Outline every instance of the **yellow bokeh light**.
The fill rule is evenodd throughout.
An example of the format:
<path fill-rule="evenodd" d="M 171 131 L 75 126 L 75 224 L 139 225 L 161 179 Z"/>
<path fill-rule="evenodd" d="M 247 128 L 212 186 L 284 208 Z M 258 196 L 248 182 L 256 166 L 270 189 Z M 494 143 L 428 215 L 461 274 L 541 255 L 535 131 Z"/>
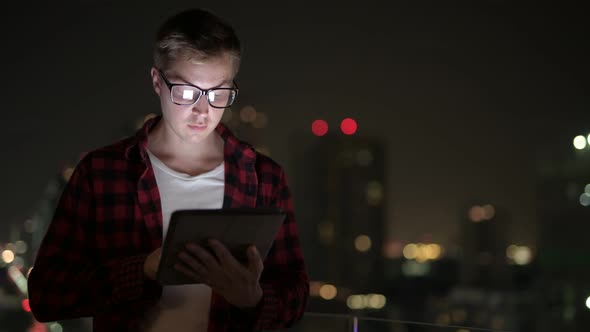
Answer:
<path fill-rule="evenodd" d="M 366 307 L 365 300 L 363 295 L 352 295 L 347 298 L 347 306 L 351 309 L 356 309 L 356 310 L 365 308 Z"/>
<path fill-rule="evenodd" d="M 530 248 L 526 246 L 519 246 L 514 253 L 514 255 L 513 259 L 516 264 L 521 265 L 526 265 L 530 263 L 532 259 L 532 252 Z"/>
<path fill-rule="evenodd" d="M 376 181 L 372 181 L 368 183 L 367 188 L 367 200 L 370 205 L 375 206 L 379 205 L 382 202 L 383 198 L 383 186 L 380 182 Z"/>
<path fill-rule="evenodd" d="M 518 248 L 518 246 L 514 245 L 509 245 L 506 250 L 506 254 L 507 258 L 512 259 L 514 258 L 515 253 Z"/>
<path fill-rule="evenodd" d="M 483 214 L 484 219 L 489 220 L 494 218 L 495 216 L 496 210 L 495 212 L 495 207 L 489 204 L 487 204 L 482 207 L 484 215 Z"/>
<path fill-rule="evenodd" d="M 382 309 L 386 304 L 386 298 L 384 295 L 378 294 L 368 294 L 366 297 L 368 305 L 368 307 L 376 309 Z"/>
<path fill-rule="evenodd" d="M 576 136 L 573 141 L 573 144 L 576 149 L 581 150 L 585 148 L 588 144 L 587 138 L 581 135 L 577 136 Z"/>
<path fill-rule="evenodd" d="M 441 257 L 442 253 L 442 247 L 438 244 L 429 244 L 430 252 L 431 254 L 429 258 L 433 260 L 439 259 Z"/>
<path fill-rule="evenodd" d="M 372 243 L 372 242 L 369 236 L 365 235 L 361 235 L 357 236 L 354 242 L 355 247 L 358 251 L 362 252 L 366 252 L 371 249 Z"/>
<path fill-rule="evenodd" d="M 337 289 L 335 286 L 328 284 L 324 284 L 326 285 L 321 286 L 319 292 L 320 297 L 326 300 L 330 300 L 334 299 L 337 295 Z"/>
<path fill-rule="evenodd" d="M 14 252 L 11 250 L 7 250 L 9 249 L 2 251 L 2 258 L 5 263 L 9 264 L 13 262 L 15 257 Z"/>
<path fill-rule="evenodd" d="M 410 243 L 405 246 L 403 250 L 403 256 L 407 259 L 415 259 L 417 255 L 418 251 L 418 248 L 416 244 Z"/>
<path fill-rule="evenodd" d="M 426 262 L 429 258 L 428 259 L 428 255 L 425 244 L 419 243 L 417 246 L 416 261 L 420 263 Z"/>

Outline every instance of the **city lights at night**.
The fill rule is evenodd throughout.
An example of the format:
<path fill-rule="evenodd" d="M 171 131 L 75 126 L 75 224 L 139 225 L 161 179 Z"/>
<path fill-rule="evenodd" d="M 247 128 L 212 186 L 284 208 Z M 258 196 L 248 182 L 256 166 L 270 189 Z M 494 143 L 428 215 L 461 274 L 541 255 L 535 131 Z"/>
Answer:
<path fill-rule="evenodd" d="M 582 3 L 540 2 L 527 6 L 507 1 L 473 1 L 466 4 L 408 2 L 342 3 L 310 6 L 300 2 L 253 5 L 247 2 L 195 2 L 143 2 L 140 9 L 115 1 L 11 2 L 4 13 L 4 125 L 0 132 L 5 143 L 0 240 L 0 330 L 14 332 L 91 332 L 94 324 L 112 332 L 159 321 L 170 330 L 178 330 L 166 321 L 168 317 L 188 330 L 193 321 L 212 330 L 229 330 L 255 323 L 260 329 L 298 332 L 473 331 L 565 332 L 586 331 L 590 325 L 590 129 L 590 49 L 586 44 L 590 24 Z M 198 282 L 237 285 L 235 295 L 215 288 L 193 297 L 202 286 L 160 284 L 156 251 L 164 249 L 173 211 L 211 209 L 280 209 L 285 215 L 265 250 L 259 278 L 240 277 L 229 265 L 219 264 L 226 276 Z M 201 5 L 221 21 L 192 19 L 163 27 L 167 15 Z M 261 300 L 265 312 L 255 321 L 235 308 Z M 197 311 L 188 304 L 203 296 L 223 305 Z M 257 241 L 236 233 L 235 254 L 242 244 L 258 243 L 266 232 L 253 229 Z M 98 297 L 90 287 L 106 291 Z M 151 292 L 159 282 L 162 292 Z"/>

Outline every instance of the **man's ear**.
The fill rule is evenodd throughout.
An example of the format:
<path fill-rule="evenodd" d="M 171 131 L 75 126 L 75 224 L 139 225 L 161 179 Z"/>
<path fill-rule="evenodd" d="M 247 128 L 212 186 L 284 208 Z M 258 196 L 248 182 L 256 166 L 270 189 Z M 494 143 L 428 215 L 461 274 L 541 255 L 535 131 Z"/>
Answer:
<path fill-rule="evenodd" d="M 159 97 L 161 94 L 161 89 L 162 83 L 160 75 L 158 70 L 154 67 L 152 67 L 150 71 L 151 76 L 152 80 L 152 83 L 154 90 Z"/>

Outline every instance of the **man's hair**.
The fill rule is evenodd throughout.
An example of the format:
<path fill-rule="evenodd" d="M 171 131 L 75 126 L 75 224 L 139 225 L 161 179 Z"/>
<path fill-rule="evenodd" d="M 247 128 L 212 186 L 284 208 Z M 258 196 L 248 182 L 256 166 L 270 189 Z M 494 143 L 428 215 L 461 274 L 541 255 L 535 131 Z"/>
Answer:
<path fill-rule="evenodd" d="M 202 9 L 191 9 L 179 13 L 167 19 L 159 29 L 157 33 L 153 57 L 154 63 L 157 68 L 164 70 L 173 62 L 179 60 L 187 60 L 191 59 L 204 60 L 208 58 L 220 56 L 226 51 L 236 59 L 236 70 L 239 65 L 239 61 L 241 57 L 241 49 L 240 42 L 233 28 L 228 24 L 218 17 L 207 11 Z"/>

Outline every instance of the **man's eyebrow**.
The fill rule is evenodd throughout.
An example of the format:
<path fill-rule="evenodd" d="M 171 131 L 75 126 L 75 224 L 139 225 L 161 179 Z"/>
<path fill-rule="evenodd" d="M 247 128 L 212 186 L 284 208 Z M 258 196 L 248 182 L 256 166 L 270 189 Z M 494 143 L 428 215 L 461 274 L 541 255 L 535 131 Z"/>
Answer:
<path fill-rule="evenodd" d="M 182 77 L 182 76 L 174 74 L 172 74 L 167 78 L 170 80 L 178 80 L 182 82 L 183 83 L 175 83 L 171 82 L 171 83 L 176 84 L 184 84 L 196 87 L 200 89 L 202 89 Z M 232 85 L 233 81 L 231 80 L 226 80 L 221 83 L 210 88 L 209 89 L 219 88 L 226 84 L 231 85 Z M 204 89 L 204 90 L 208 90 L 208 89 Z"/>

